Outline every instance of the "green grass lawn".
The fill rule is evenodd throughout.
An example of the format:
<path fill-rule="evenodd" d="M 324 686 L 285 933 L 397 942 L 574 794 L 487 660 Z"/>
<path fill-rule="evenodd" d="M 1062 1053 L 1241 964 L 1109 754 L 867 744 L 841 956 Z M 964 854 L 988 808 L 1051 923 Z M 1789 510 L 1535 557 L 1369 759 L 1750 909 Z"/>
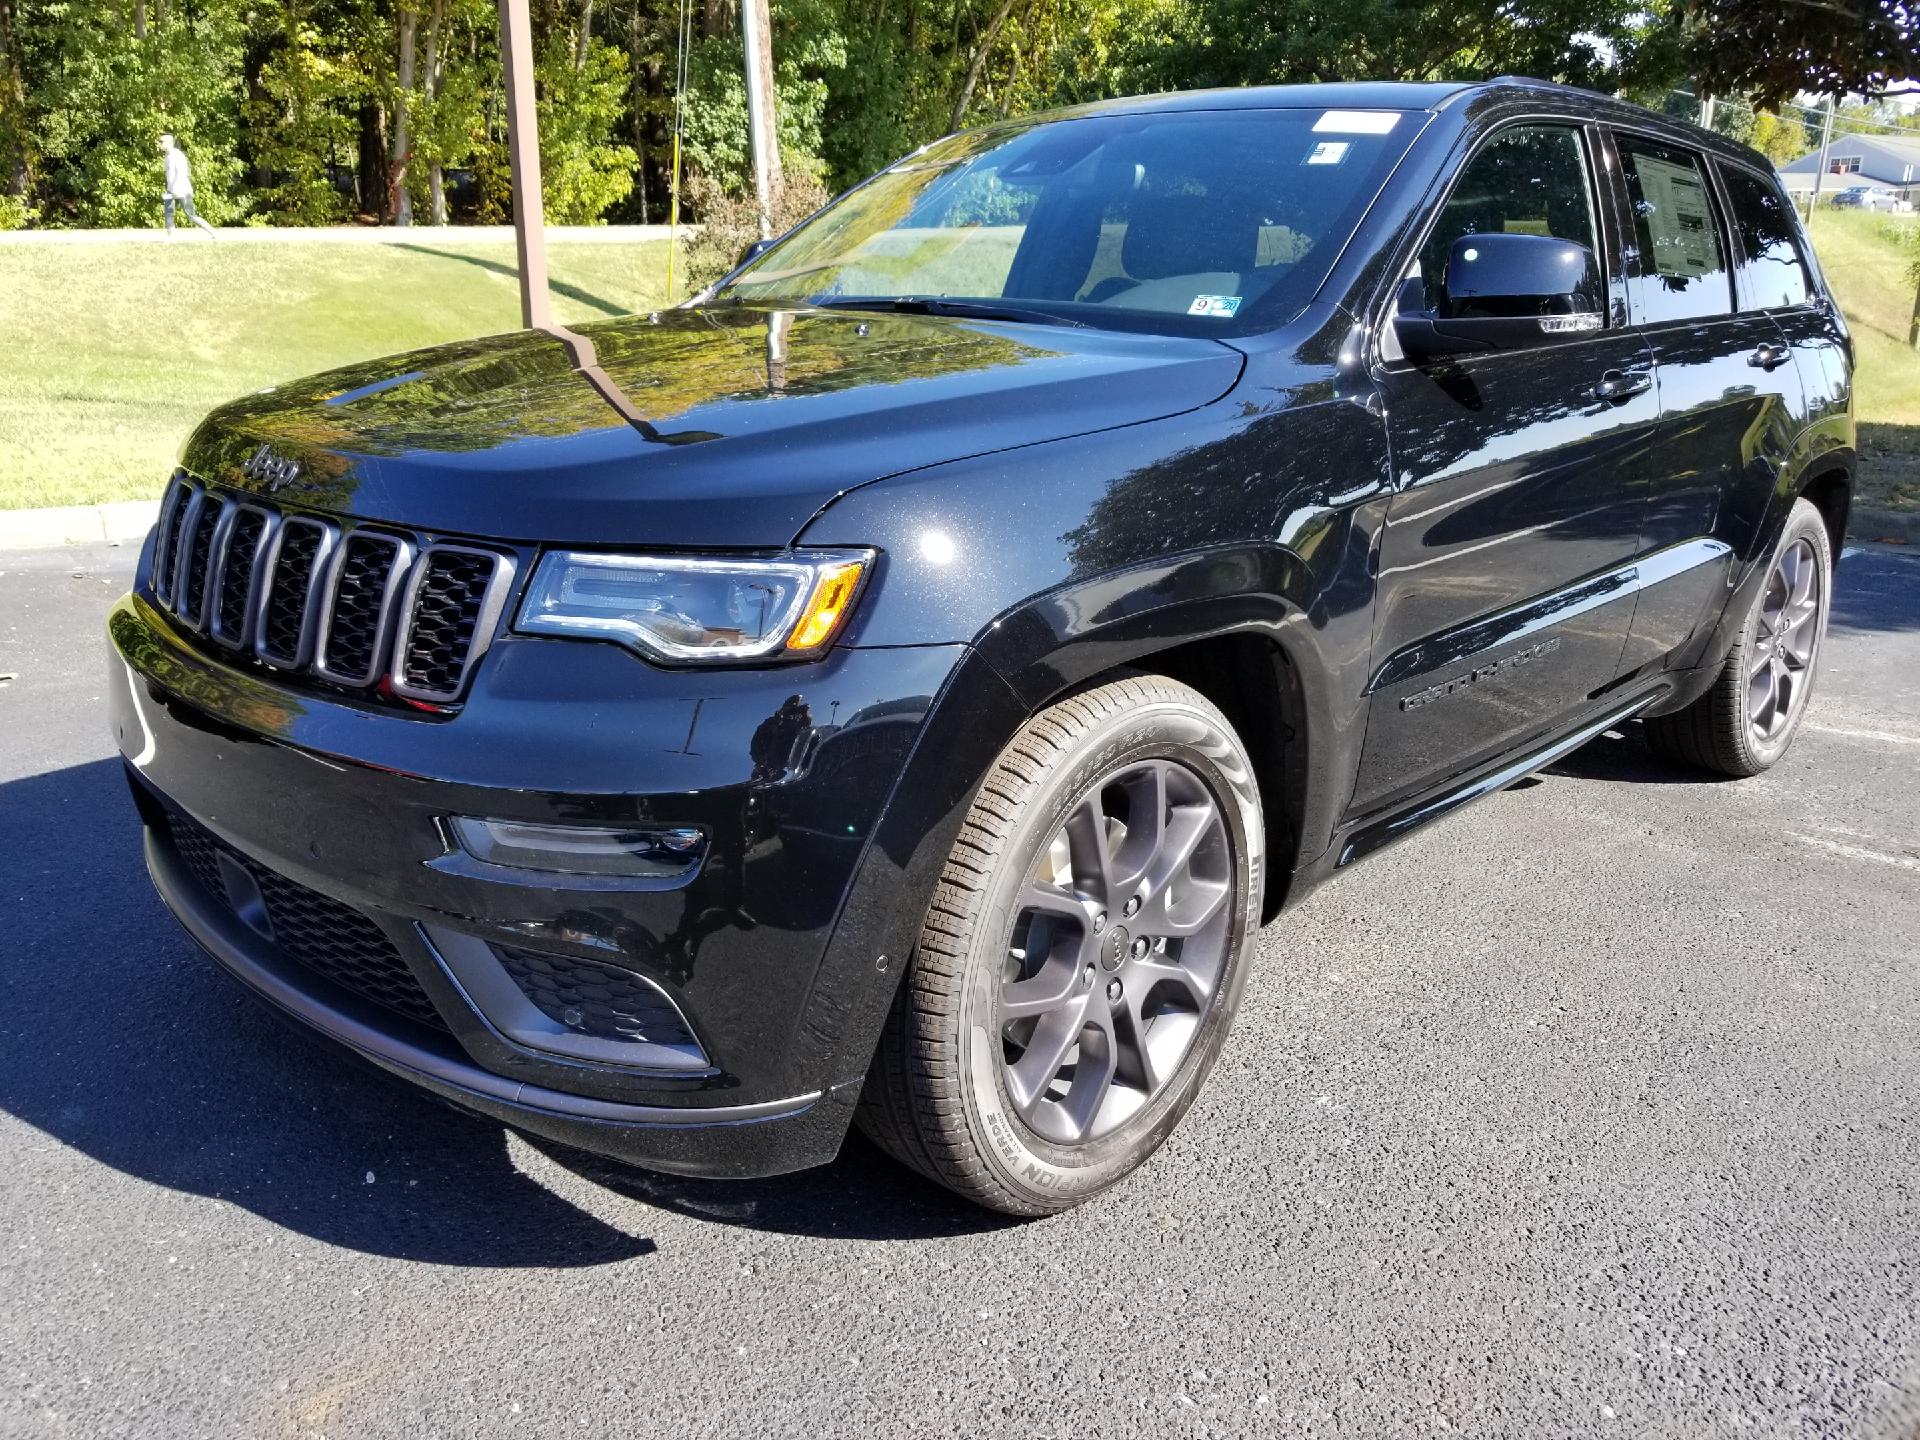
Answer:
<path fill-rule="evenodd" d="M 261 242 L 230 231 L 209 243 L 191 235 L 172 244 L 16 245 L 0 252 L 0 509 L 155 496 L 189 430 L 211 406 L 245 392 L 332 366 L 428 344 L 516 328 L 518 305 L 512 245 L 426 230 L 410 245 Z M 1815 242 L 1857 339 L 1862 503 L 1920 508 L 1920 355 L 1904 344 L 1913 295 L 1898 234 L 1920 220 L 1823 210 L 1814 221 Z M 664 294 L 665 244 L 553 244 L 550 257 L 556 318 L 572 322 L 659 305 Z"/>
<path fill-rule="evenodd" d="M 189 430 L 210 407 L 248 391 L 341 364 L 429 344 L 518 328 L 518 294 L 513 245 L 424 230 L 412 245 L 260 242 L 230 231 L 211 242 L 191 234 L 171 244 L 8 245 L 0 257 L 0 509 L 156 497 Z M 656 306 L 665 292 L 666 243 L 555 243 L 548 254 L 556 319 L 577 322 Z"/>
<path fill-rule="evenodd" d="M 1818 210 L 1811 229 L 1822 267 L 1850 323 L 1856 346 L 1856 411 L 1862 460 L 1856 503 L 1903 509 L 1920 508 L 1920 353 L 1906 345 L 1915 287 L 1905 274 L 1911 258 L 1900 242 L 1920 221 L 1920 217 L 1879 216 L 1862 211 Z"/>

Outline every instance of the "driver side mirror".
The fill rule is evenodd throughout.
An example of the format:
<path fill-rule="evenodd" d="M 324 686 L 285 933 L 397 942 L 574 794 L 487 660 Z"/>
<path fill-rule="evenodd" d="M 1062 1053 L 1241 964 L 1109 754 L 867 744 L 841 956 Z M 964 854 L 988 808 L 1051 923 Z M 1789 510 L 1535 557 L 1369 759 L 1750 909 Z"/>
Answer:
<path fill-rule="evenodd" d="M 1531 234 L 1496 232 L 1464 235 L 1455 241 L 1450 255 L 1442 314 L 1424 314 L 1406 304 L 1418 282 L 1409 282 L 1393 322 L 1402 350 L 1414 361 L 1524 347 L 1546 338 L 1600 330 L 1604 321 L 1590 292 L 1590 278 L 1595 269 L 1591 250 L 1575 242 Z"/>
<path fill-rule="evenodd" d="M 744 249 L 736 263 L 736 269 L 746 265 L 770 249 L 775 242 L 774 238 L 762 238 L 752 242 Z"/>

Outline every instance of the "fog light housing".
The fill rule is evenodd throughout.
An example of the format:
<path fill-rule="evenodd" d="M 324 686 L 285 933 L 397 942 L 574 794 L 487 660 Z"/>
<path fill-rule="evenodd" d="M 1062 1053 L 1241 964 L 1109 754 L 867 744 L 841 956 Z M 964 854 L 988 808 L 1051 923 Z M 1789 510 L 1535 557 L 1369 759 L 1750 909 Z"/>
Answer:
<path fill-rule="evenodd" d="M 699 866 L 707 850 L 707 835 L 700 827 L 638 824 L 609 826 L 558 825 L 457 816 L 449 819 L 453 837 L 466 854 L 480 863 L 518 870 L 571 875 L 667 880 L 685 879 Z"/>
<path fill-rule="evenodd" d="M 525 1048 L 571 1059 L 662 1074 L 687 1075 L 711 1071 L 711 1061 L 684 1012 L 660 983 L 625 965 L 494 942 L 439 926 L 422 924 L 419 929 L 439 963 L 474 1009 L 502 1036 Z"/>

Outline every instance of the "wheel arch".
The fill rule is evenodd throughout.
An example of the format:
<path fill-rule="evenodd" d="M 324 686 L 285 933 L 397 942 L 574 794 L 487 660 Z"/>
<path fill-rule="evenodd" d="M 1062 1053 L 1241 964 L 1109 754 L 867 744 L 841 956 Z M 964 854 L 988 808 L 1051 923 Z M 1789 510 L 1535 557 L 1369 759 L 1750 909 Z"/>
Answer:
<path fill-rule="evenodd" d="M 1333 620 L 1318 614 L 1320 587 L 1311 566 L 1284 547 L 1265 546 L 1192 556 L 1128 579 L 1114 578 L 1037 599 L 996 622 L 978 641 L 980 653 L 1003 676 L 1029 714 L 1126 673 L 1158 673 L 1192 686 L 1220 709 L 1239 733 L 1254 764 L 1265 822 L 1262 921 L 1271 920 L 1290 898 L 1294 874 L 1325 847 L 1351 786 L 1364 717 L 1364 681 L 1371 640 L 1371 607 L 1359 605 Z"/>
<path fill-rule="evenodd" d="M 1837 457 L 1828 456 L 1808 467 L 1800 479 L 1796 496 L 1808 499 L 1821 513 L 1828 535 L 1831 561 L 1837 566 L 1847 533 L 1853 495 L 1853 476 L 1851 466 Z"/>

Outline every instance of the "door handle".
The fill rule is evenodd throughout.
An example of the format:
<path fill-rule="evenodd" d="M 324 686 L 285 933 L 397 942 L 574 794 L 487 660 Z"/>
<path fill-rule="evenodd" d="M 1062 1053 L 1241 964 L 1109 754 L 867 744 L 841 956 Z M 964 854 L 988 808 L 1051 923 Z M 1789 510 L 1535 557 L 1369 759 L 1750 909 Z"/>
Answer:
<path fill-rule="evenodd" d="M 1787 362 L 1790 357 L 1790 351 L 1785 345 L 1763 344 L 1747 357 L 1749 365 L 1769 371 Z"/>
<path fill-rule="evenodd" d="M 1587 391 L 1589 398 L 1604 402 L 1616 402 L 1644 392 L 1651 388 L 1653 381 L 1650 372 L 1636 370 L 1632 371 L 1609 370 Z"/>

